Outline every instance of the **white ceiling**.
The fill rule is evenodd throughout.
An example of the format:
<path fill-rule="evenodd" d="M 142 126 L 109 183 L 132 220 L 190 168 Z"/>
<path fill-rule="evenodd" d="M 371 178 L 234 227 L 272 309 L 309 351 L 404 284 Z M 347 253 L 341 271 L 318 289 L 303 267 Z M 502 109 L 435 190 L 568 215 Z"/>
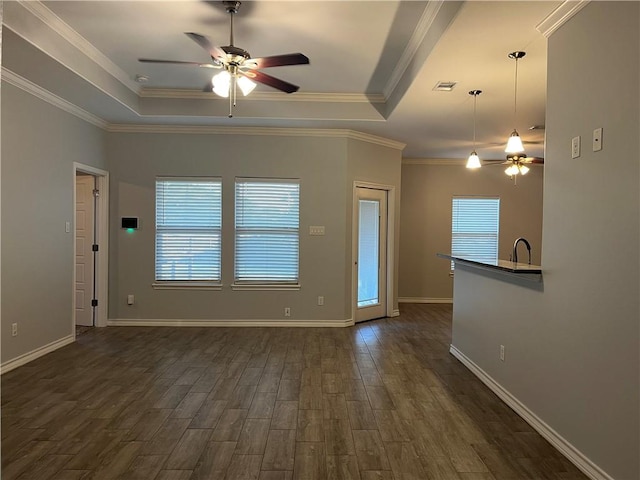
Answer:
<path fill-rule="evenodd" d="M 200 90 L 217 70 L 186 66 L 144 64 L 137 61 L 138 57 L 205 62 L 211 61 L 206 52 L 183 33 L 191 31 L 209 36 L 216 45 L 229 45 L 229 19 L 220 1 L 90 1 L 4 2 L 3 63 L 5 78 L 25 79 L 109 124 L 151 124 L 352 129 L 405 143 L 404 158 L 466 158 L 473 145 L 473 99 L 467 92 L 473 89 L 484 90 L 477 100 L 477 149 L 482 159 L 503 159 L 503 145 L 514 126 L 520 131 L 530 156 L 543 156 L 544 130 L 528 131 L 530 125 L 544 125 L 546 72 L 546 39 L 535 27 L 563 2 L 523 1 L 510 2 L 334 1 L 244 1 L 235 20 L 235 43 L 257 57 L 300 51 L 310 58 L 310 65 L 270 68 L 266 73 L 301 86 L 299 92 L 288 95 L 261 85 L 248 97 L 239 99 L 233 118 L 228 118 L 228 101 Z M 514 62 L 507 53 L 521 49 L 528 53 L 519 63 L 517 115 L 514 120 Z M 438 81 L 454 81 L 458 83 L 451 93 L 432 90 Z M 144 86 L 133 81 L 138 73 L 151 78 Z"/>

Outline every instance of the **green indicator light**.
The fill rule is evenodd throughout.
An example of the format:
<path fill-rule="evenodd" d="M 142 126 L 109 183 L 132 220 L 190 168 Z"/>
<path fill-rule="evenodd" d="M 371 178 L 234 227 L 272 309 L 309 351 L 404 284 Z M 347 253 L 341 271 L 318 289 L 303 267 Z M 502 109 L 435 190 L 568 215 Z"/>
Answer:
<path fill-rule="evenodd" d="M 136 230 L 132 228 L 127 228 L 127 233 L 132 233 Z"/>

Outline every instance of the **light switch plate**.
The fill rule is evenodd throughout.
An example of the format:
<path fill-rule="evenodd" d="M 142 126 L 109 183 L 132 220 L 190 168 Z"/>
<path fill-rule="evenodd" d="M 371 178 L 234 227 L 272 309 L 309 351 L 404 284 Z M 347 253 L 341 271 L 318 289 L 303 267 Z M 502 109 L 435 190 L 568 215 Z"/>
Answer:
<path fill-rule="evenodd" d="M 571 155 L 574 159 L 579 157 L 580 155 L 580 136 L 577 136 L 572 139 Z"/>
<path fill-rule="evenodd" d="M 313 236 L 320 236 L 325 235 L 325 227 L 323 226 L 310 226 L 309 229 L 309 234 Z"/>

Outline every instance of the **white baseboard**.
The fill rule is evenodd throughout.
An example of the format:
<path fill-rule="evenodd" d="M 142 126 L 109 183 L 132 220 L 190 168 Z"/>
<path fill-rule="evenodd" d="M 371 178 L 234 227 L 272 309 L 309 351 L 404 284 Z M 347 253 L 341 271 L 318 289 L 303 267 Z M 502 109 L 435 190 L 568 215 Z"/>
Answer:
<path fill-rule="evenodd" d="M 71 335 L 67 336 L 48 344 L 21 355 L 0 365 L 0 375 L 6 373 L 30 362 L 38 358 L 65 346 L 75 341 L 75 335 Z"/>
<path fill-rule="evenodd" d="M 240 319 L 236 320 L 220 319 L 108 319 L 107 326 L 154 326 L 207 327 L 346 327 L 354 325 L 353 319 L 337 320 L 305 320 L 293 319 L 289 320 L 281 319 L 277 320 L 271 319 Z"/>
<path fill-rule="evenodd" d="M 454 346 L 450 344 L 450 353 L 462 363 L 488 387 L 503 401 L 578 468 L 590 478 L 594 480 L 615 480 L 600 468 L 552 428 L 497 382 L 482 369 Z"/>
<path fill-rule="evenodd" d="M 408 303 L 431 304 L 452 304 L 454 299 L 450 298 L 440 298 L 418 297 L 399 297 L 398 300 L 399 303 Z"/>
<path fill-rule="evenodd" d="M 395 317 L 400 316 L 400 312 L 399 309 L 394 309 L 391 314 L 390 316 L 391 318 Z"/>

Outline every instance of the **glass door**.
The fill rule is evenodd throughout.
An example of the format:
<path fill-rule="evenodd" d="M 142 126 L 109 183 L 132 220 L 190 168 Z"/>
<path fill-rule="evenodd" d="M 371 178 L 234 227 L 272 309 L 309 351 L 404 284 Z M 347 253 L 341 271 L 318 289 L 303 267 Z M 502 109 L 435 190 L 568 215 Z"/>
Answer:
<path fill-rule="evenodd" d="M 358 228 L 357 229 L 357 308 L 355 318 L 355 322 L 379 318 L 386 316 L 386 306 L 387 290 L 386 279 L 387 275 L 386 268 L 387 204 L 386 200 L 387 192 L 383 190 L 357 187 L 356 191 Z"/>

